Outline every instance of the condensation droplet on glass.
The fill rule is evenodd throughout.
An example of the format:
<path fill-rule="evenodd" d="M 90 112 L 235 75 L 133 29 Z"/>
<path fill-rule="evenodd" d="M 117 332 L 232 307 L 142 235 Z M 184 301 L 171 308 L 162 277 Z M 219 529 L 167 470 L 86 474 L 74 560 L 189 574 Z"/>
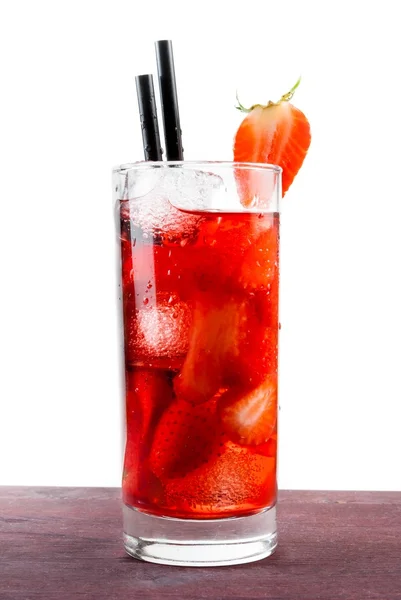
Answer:
<path fill-rule="evenodd" d="M 147 305 L 149 302 L 149 298 L 144 298 L 143 303 L 145 305 Z"/>
<path fill-rule="evenodd" d="M 171 272 L 170 268 L 167 272 L 167 276 L 170 276 Z"/>
<path fill-rule="evenodd" d="M 136 239 L 135 237 L 132 241 L 132 246 L 135 247 L 136 245 Z"/>
<path fill-rule="evenodd" d="M 152 284 L 150 280 L 147 285 L 147 290 L 150 290 L 152 288 Z"/>

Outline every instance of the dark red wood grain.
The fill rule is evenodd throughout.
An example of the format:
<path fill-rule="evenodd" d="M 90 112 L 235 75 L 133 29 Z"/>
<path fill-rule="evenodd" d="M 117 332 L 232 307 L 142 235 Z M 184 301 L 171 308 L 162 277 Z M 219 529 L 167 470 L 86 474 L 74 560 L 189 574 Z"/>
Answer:
<path fill-rule="evenodd" d="M 0 491 L 0 600 L 33 600 L 40 599 L 69 600 L 86 598 L 100 600 L 161 599 L 268 600 L 392 600 L 401 599 L 401 492 L 281 492 L 279 503 L 279 548 L 272 557 L 259 562 L 234 567 L 206 568 L 169 567 L 140 562 L 126 556 L 121 541 L 120 491 L 114 489 L 84 488 L 22 488 L 2 487 Z"/>

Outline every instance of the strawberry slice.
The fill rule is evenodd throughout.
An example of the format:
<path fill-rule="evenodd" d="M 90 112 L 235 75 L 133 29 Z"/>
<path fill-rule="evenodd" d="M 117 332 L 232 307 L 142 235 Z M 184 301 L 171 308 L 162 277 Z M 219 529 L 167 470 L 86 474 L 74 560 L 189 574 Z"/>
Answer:
<path fill-rule="evenodd" d="M 267 105 L 256 104 L 249 109 L 244 108 L 239 102 L 238 109 L 247 113 L 236 134 L 234 142 L 234 162 L 268 163 L 278 165 L 283 169 L 282 176 L 282 192 L 283 196 L 289 188 L 302 165 L 310 145 L 311 138 L 309 122 L 304 114 L 289 102 L 292 98 L 301 80 L 298 80 L 294 87 L 276 103 L 269 101 Z M 265 186 L 266 181 L 261 180 L 258 174 L 243 171 L 238 173 L 242 203 L 246 206 L 251 205 L 255 197 L 260 196 L 261 189 Z"/>
<path fill-rule="evenodd" d="M 163 479 L 174 477 L 183 477 L 188 473 L 208 462 L 211 457 L 218 453 L 218 448 L 224 445 L 224 435 L 219 424 L 216 408 L 216 399 L 197 406 L 192 406 L 183 400 L 178 399 L 171 404 L 164 413 L 159 422 L 154 433 L 153 442 L 150 454 L 150 467 L 157 476 Z"/>
<path fill-rule="evenodd" d="M 158 371 L 150 372 L 144 369 L 137 369 L 133 371 L 128 371 L 126 377 L 126 441 L 124 459 L 123 496 L 127 503 L 132 503 L 132 498 L 139 498 L 146 497 L 147 492 L 146 483 L 148 476 L 145 462 L 149 451 L 151 431 L 157 422 L 163 411 L 172 399 L 173 392 L 165 371 Z"/>
<path fill-rule="evenodd" d="M 234 298 L 228 298 L 224 294 L 204 293 L 198 295 L 198 300 L 194 308 L 189 350 L 180 373 L 174 380 L 174 388 L 177 396 L 193 404 L 205 402 L 212 398 L 222 385 L 225 368 L 233 353 L 238 353 L 238 342 L 241 325 L 246 319 L 246 304 L 244 300 L 238 301 Z"/>
<path fill-rule="evenodd" d="M 219 414 L 225 431 L 233 441 L 246 445 L 259 445 L 269 440 L 275 428 L 277 417 L 277 377 L 273 375 L 267 377 L 260 386 L 249 391 L 245 391 L 233 388 L 225 393 L 221 398 L 219 404 Z"/>
<path fill-rule="evenodd" d="M 277 432 L 274 432 L 268 441 L 259 445 L 251 447 L 253 452 L 266 456 L 274 458 L 277 458 Z"/>
<path fill-rule="evenodd" d="M 269 289 L 257 292 L 250 298 L 231 296 L 208 292 L 199 295 L 193 313 L 193 318 L 189 349 L 180 373 L 174 380 L 174 388 L 176 396 L 192 404 L 196 404 L 209 401 L 221 388 L 226 388 L 232 385 L 242 387 L 256 387 L 264 380 L 267 374 L 277 373 L 278 338 L 277 307 L 277 296 L 269 296 L 275 288 L 272 281 Z"/>
<path fill-rule="evenodd" d="M 141 368 L 137 368 L 132 371 L 127 371 L 126 376 L 126 407 L 127 429 L 128 435 L 139 432 L 142 438 L 146 436 L 150 427 L 160 416 L 166 407 L 172 400 L 173 393 L 171 384 L 165 370 L 158 370 L 150 371 Z"/>
<path fill-rule="evenodd" d="M 277 310 L 277 297 L 271 294 L 275 287 L 272 283 L 270 289 L 257 292 L 249 298 L 244 312 L 235 333 L 234 342 L 225 358 L 222 370 L 224 387 L 235 387 L 243 389 L 257 388 L 265 379 L 267 375 L 277 374 L 278 364 L 278 333 Z"/>

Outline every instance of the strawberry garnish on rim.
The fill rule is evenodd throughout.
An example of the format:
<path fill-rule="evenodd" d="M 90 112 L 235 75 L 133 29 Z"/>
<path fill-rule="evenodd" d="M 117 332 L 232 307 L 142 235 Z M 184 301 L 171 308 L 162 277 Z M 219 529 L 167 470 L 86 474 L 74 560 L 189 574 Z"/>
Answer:
<path fill-rule="evenodd" d="M 300 78 L 290 91 L 282 96 L 278 102 L 269 101 L 266 105 L 257 104 L 247 109 L 238 101 L 237 109 L 247 114 L 237 131 L 234 142 L 234 162 L 267 163 L 277 165 L 283 169 L 282 176 L 282 195 L 284 196 L 302 165 L 310 145 L 311 139 L 310 126 L 306 117 L 302 112 L 289 102 L 300 82 Z M 247 197 L 246 204 L 251 203 L 251 198 Z"/>

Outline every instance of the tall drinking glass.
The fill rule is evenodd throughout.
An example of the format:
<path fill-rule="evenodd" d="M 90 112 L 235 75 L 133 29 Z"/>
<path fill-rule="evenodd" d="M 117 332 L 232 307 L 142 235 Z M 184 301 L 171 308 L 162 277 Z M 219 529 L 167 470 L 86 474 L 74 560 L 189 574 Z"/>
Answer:
<path fill-rule="evenodd" d="M 131 556 L 153 562 L 178 565 L 208 566 L 244 563 L 267 557 L 276 548 L 276 485 L 279 249 L 279 200 L 281 193 L 281 169 L 273 165 L 213 162 L 145 162 L 122 166 L 114 170 L 114 193 L 120 249 L 125 376 L 126 436 L 122 489 L 125 549 Z"/>

